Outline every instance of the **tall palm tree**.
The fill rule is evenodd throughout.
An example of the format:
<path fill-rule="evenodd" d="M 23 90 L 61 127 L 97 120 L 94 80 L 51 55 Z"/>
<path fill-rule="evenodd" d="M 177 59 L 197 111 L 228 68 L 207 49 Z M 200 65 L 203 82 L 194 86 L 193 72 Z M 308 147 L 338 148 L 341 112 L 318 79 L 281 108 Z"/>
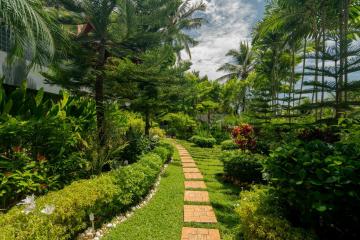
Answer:
<path fill-rule="evenodd" d="M 55 44 L 54 35 L 59 34 L 59 30 L 53 18 L 45 11 L 41 1 L 39 0 L 0 0 L 0 24 L 7 28 L 11 34 L 11 47 L 8 59 L 11 61 L 17 57 L 22 58 L 26 57 L 30 59 L 32 63 L 37 63 L 41 65 L 46 63 L 53 58 L 55 51 Z"/>
<path fill-rule="evenodd" d="M 221 66 L 218 70 L 219 71 L 227 72 L 228 73 L 222 76 L 217 80 L 228 80 L 232 78 L 238 78 L 242 80 L 245 80 L 248 76 L 250 72 L 254 69 L 254 52 L 253 52 L 251 47 L 248 42 L 241 42 L 238 50 L 236 49 L 232 49 L 225 55 L 231 57 L 233 61 L 225 64 Z"/>
<path fill-rule="evenodd" d="M 225 55 L 231 57 L 233 61 L 225 64 L 221 66 L 218 71 L 228 72 L 216 80 L 220 81 L 229 80 L 233 78 L 237 78 L 241 80 L 246 80 L 249 75 L 254 69 L 254 63 L 255 55 L 249 43 L 247 42 L 240 42 L 239 49 L 232 49 Z M 243 88 L 244 93 L 240 94 L 243 96 L 242 103 L 242 112 L 245 112 L 246 100 L 247 88 Z"/>
<path fill-rule="evenodd" d="M 194 17 L 195 12 L 202 12 L 206 10 L 206 4 L 202 0 L 197 2 L 193 2 L 192 0 L 185 0 L 178 6 L 176 11 L 170 15 L 167 26 L 160 30 L 164 35 L 167 42 L 172 44 L 177 50 L 177 55 L 179 60 L 181 60 L 181 54 L 180 52 L 183 48 L 191 59 L 191 54 L 190 47 L 197 45 L 198 43 L 195 39 L 190 36 L 186 31 L 187 31 L 201 27 L 205 20 L 204 18 L 200 17 Z M 172 8 L 171 0 L 169 7 Z"/>

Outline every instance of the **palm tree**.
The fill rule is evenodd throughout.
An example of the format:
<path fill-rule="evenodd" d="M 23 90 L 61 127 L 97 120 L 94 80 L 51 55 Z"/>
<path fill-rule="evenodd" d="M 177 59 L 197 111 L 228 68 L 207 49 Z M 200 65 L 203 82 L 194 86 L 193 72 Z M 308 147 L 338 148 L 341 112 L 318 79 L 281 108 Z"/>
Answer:
<path fill-rule="evenodd" d="M 202 1 L 195 2 L 195 3 L 191 0 L 186 0 L 180 4 L 177 9 L 169 18 L 167 26 L 161 29 L 161 31 L 164 35 L 167 42 L 174 46 L 177 50 L 177 54 L 178 60 L 181 60 L 181 54 L 180 52 L 183 48 L 191 59 L 191 54 L 190 47 L 194 46 L 199 43 L 190 36 L 185 32 L 187 31 L 201 27 L 205 20 L 204 18 L 200 17 L 192 17 L 197 12 L 201 12 L 206 10 L 206 4 Z M 169 1 L 169 5 L 170 9 L 173 8 L 171 1 Z"/>
<path fill-rule="evenodd" d="M 17 58 L 24 58 L 25 56 L 31 60 L 31 63 L 36 63 L 41 65 L 49 62 L 53 57 L 55 53 L 55 47 L 54 34 L 59 36 L 60 32 L 53 18 L 45 11 L 41 1 L 37 0 L 0 0 L 0 25 L 7 28 L 11 34 L 11 45 L 10 54 L 7 56 L 10 62 Z"/>
<path fill-rule="evenodd" d="M 226 73 L 228 74 L 221 76 L 223 77 L 218 78 L 218 80 L 228 80 L 234 78 L 238 78 L 242 80 L 245 80 L 248 76 L 250 72 L 254 69 L 254 52 L 253 52 L 251 47 L 248 42 L 241 42 L 239 48 L 239 50 L 235 49 L 231 49 L 226 55 L 226 56 L 230 56 L 234 61 L 229 63 L 226 63 L 219 68 L 218 71 L 228 72 Z"/>
<path fill-rule="evenodd" d="M 227 74 L 222 76 L 223 77 L 218 78 L 218 81 L 227 80 L 234 79 L 232 78 L 237 78 L 243 81 L 246 80 L 249 75 L 254 69 L 254 60 L 255 56 L 253 51 L 251 47 L 248 42 L 240 42 L 239 49 L 232 49 L 225 55 L 231 57 L 234 61 L 225 64 L 221 66 L 218 70 L 219 71 L 227 72 Z M 247 88 L 243 88 L 244 93 L 240 94 L 243 96 L 242 103 L 242 112 L 245 112 L 246 98 Z"/>

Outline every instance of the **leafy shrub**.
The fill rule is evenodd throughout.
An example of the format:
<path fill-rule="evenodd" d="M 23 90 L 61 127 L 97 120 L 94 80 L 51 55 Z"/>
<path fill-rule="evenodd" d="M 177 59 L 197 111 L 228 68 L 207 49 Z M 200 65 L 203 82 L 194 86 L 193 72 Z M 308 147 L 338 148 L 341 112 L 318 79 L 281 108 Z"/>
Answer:
<path fill-rule="evenodd" d="M 260 162 L 262 161 L 263 157 L 262 155 L 256 154 L 247 153 L 239 151 L 232 151 L 230 152 L 225 152 L 221 157 L 222 162 L 223 160 L 224 166 L 224 171 L 226 177 L 233 181 L 237 181 L 241 183 L 262 182 L 262 166 Z"/>
<path fill-rule="evenodd" d="M 311 240 L 316 238 L 309 232 L 299 228 L 294 228 L 282 215 L 283 210 L 280 206 L 282 204 L 278 202 L 277 198 L 272 195 L 270 189 L 263 187 L 261 188 L 255 188 L 250 191 L 244 191 L 240 193 L 240 201 L 236 210 L 240 217 L 241 218 L 240 231 L 245 240 Z"/>
<path fill-rule="evenodd" d="M 5 203 L 5 207 L 30 192 L 38 194 L 59 188 L 77 179 L 86 177 L 86 171 L 87 163 L 85 156 L 86 143 L 77 130 L 78 125 L 72 122 L 70 118 L 63 119 L 60 117 L 55 116 L 36 120 L 23 121 L 16 118 L 8 117 L 8 121 L 0 124 L 0 166 L 1 172 L 6 172 L 6 175 L 1 176 L 0 195 L 2 199 L 2 204 Z"/>
<path fill-rule="evenodd" d="M 163 159 L 164 159 L 168 160 L 170 156 L 169 157 L 169 153 L 170 153 L 168 149 L 160 146 L 161 147 L 157 147 L 152 151 L 161 157 Z"/>
<path fill-rule="evenodd" d="M 125 210 L 139 201 L 149 190 L 154 183 L 165 160 L 155 153 L 149 153 L 142 156 L 140 160 L 136 163 L 92 179 L 88 180 L 82 180 L 75 182 L 61 190 L 52 192 L 35 200 L 36 206 L 28 215 L 23 212 L 24 207 L 18 206 L 11 209 L 8 213 L 1 215 L 0 224 L 0 239 L 32 239 L 36 240 L 45 239 L 70 239 L 90 225 L 89 218 L 89 213 L 94 213 L 95 217 L 95 224 L 98 226 L 117 212 Z M 48 215 L 40 211 L 47 205 L 53 205 L 55 208 L 52 214 Z M 164 143 L 161 152 L 165 156 L 164 146 L 169 146 Z"/>
<path fill-rule="evenodd" d="M 309 127 L 301 129 L 298 130 L 298 134 L 297 137 L 301 140 L 303 141 L 307 141 L 320 140 L 325 142 L 332 143 L 339 141 L 339 137 L 334 130 L 327 127 L 318 127 L 314 126 L 316 127 Z"/>
<path fill-rule="evenodd" d="M 209 138 L 198 136 L 194 136 L 190 138 L 190 141 L 194 143 L 198 146 L 204 148 L 211 148 L 216 144 L 216 140 L 213 138 Z"/>
<path fill-rule="evenodd" d="M 129 118 L 128 128 L 125 135 L 125 140 L 128 144 L 123 150 L 120 157 L 122 160 L 126 160 L 130 163 L 136 162 L 141 155 L 148 152 L 152 150 L 153 146 L 157 143 L 157 140 L 144 135 L 145 122 L 135 114 L 131 114 Z"/>
<path fill-rule="evenodd" d="M 229 140 L 231 138 L 230 133 L 226 130 L 228 129 L 221 128 L 217 126 L 216 127 L 212 126 L 210 130 L 211 134 L 216 140 L 218 144 L 226 140 Z"/>
<path fill-rule="evenodd" d="M 186 139 L 190 138 L 193 134 L 197 126 L 197 125 L 194 119 L 192 119 L 189 115 L 182 113 L 170 113 L 166 115 L 160 120 L 162 124 L 165 128 L 167 133 L 171 136 L 175 136 L 180 139 Z"/>
<path fill-rule="evenodd" d="M 358 191 L 360 184 L 360 144 L 355 142 L 329 144 L 318 140 L 307 142 L 297 141 L 287 144 L 285 144 L 271 153 L 269 158 L 265 162 L 265 171 L 269 174 L 270 180 L 275 189 L 284 200 L 288 206 L 290 219 L 294 221 L 300 220 L 300 224 L 309 225 L 316 229 L 326 239 L 333 237 L 333 239 L 355 239 L 360 237 L 358 227 L 360 220 L 358 214 L 353 214 L 360 211 L 360 196 Z"/>
<path fill-rule="evenodd" d="M 170 160 L 170 158 L 174 155 L 175 149 L 173 145 L 169 143 L 164 140 L 163 140 L 159 142 L 158 147 L 166 148 L 168 151 L 168 160 Z M 155 152 L 155 149 L 154 150 Z"/>
<path fill-rule="evenodd" d="M 235 140 L 226 140 L 222 142 L 221 143 L 221 149 L 224 150 L 234 150 L 239 149 L 238 145 L 233 141 Z"/>
<path fill-rule="evenodd" d="M 166 134 L 165 130 L 162 129 L 158 127 L 151 127 L 149 133 L 150 133 L 150 137 L 153 137 L 158 136 L 159 138 L 163 138 L 167 135 Z"/>

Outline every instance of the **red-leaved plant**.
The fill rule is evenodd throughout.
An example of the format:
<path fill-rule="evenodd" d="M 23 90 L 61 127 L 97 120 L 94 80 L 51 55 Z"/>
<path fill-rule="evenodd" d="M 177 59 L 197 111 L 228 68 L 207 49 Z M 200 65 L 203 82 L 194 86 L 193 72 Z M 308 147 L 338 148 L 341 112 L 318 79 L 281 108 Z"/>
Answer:
<path fill-rule="evenodd" d="M 253 127 L 249 124 L 242 124 L 239 126 L 235 127 L 232 131 L 232 136 L 235 142 L 239 147 L 240 149 L 245 150 L 254 150 L 256 147 L 255 133 Z"/>

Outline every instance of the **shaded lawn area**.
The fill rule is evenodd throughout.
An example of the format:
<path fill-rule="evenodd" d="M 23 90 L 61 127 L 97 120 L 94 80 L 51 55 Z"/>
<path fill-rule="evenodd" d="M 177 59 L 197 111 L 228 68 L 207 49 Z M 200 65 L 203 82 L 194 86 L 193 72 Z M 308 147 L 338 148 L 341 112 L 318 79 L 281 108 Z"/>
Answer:
<path fill-rule="evenodd" d="M 237 239 L 238 227 L 240 220 L 235 211 L 235 204 L 237 204 L 239 199 L 239 195 L 241 188 L 229 184 L 222 181 L 221 176 L 223 173 L 223 165 L 219 158 L 221 151 L 220 146 L 214 146 L 214 148 L 201 148 L 196 146 L 192 143 L 185 141 L 178 140 L 178 142 L 184 146 L 189 152 L 191 154 L 203 176 L 207 186 L 210 197 L 211 204 L 215 211 L 218 222 L 218 224 L 185 224 L 185 226 L 202 227 L 219 228 L 223 240 Z"/>
<path fill-rule="evenodd" d="M 103 240 L 159 240 L 179 240 L 181 237 L 181 232 L 183 224 L 183 207 L 184 185 L 184 179 L 181 164 L 177 150 L 176 149 L 173 162 L 168 167 L 162 177 L 159 188 L 156 194 L 144 208 L 137 210 L 133 216 L 125 222 L 119 225 L 104 236 Z"/>

